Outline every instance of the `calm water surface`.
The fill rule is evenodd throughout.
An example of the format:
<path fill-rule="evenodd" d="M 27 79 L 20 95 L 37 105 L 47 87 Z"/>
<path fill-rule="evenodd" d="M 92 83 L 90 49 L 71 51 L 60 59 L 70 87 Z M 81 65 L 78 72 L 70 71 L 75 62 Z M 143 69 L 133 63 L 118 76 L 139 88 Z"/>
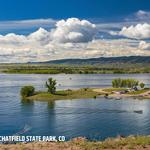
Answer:
<path fill-rule="evenodd" d="M 127 78 L 135 78 L 147 84 L 145 85 L 150 87 L 150 74 L 111 75 L 103 74 L 105 75 L 66 75 L 62 74 L 56 75 L 16 75 L 0 74 L 0 135 L 12 135 L 18 132 L 24 128 L 24 126 L 28 125 L 32 128 L 27 132 L 23 135 L 55 135 L 57 136 L 62 135 L 69 139 L 73 137 L 81 136 L 85 136 L 91 139 L 103 139 L 111 136 L 112 137 L 116 136 L 119 134 L 123 135 L 138 134 L 150 134 L 150 101 L 144 100 L 142 101 L 130 99 L 122 100 L 107 100 L 103 98 L 80 100 L 67 100 L 55 101 L 54 103 L 42 102 L 27 102 L 21 101 L 19 93 L 21 87 L 25 85 L 34 85 L 37 90 L 45 90 L 44 84 L 46 80 L 50 77 L 55 78 L 60 85 L 57 89 L 75 89 L 85 87 L 107 87 L 111 86 L 111 80 L 116 77 Z M 143 110 L 143 114 L 134 113 L 133 110 Z"/>

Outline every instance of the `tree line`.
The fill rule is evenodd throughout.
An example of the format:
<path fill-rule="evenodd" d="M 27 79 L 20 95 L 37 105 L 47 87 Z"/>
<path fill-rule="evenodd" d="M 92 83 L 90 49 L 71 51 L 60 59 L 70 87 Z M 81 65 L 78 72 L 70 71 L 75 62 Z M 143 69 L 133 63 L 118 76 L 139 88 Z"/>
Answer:
<path fill-rule="evenodd" d="M 145 84 L 143 82 L 139 83 L 139 81 L 135 79 L 130 79 L 132 78 L 127 79 L 115 78 L 117 79 L 113 79 L 112 82 L 112 87 L 117 88 L 137 88 L 137 86 L 141 86 L 139 87 L 144 88 Z"/>

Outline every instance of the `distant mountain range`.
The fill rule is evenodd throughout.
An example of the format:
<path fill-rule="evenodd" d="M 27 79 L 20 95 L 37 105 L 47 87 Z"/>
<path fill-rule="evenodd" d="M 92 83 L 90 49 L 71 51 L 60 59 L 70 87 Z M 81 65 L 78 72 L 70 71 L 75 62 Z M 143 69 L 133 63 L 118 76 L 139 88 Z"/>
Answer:
<path fill-rule="evenodd" d="M 45 64 L 43 63 L 50 64 L 58 64 L 73 65 L 91 65 L 102 64 L 115 63 L 113 64 L 118 63 L 116 64 L 123 63 L 130 63 L 128 64 L 135 63 L 150 63 L 150 56 L 125 56 L 121 57 L 101 57 L 97 58 L 81 59 L 67 59 L 55 60 L 43 62 L 37 62 L 40 63 Z"/>

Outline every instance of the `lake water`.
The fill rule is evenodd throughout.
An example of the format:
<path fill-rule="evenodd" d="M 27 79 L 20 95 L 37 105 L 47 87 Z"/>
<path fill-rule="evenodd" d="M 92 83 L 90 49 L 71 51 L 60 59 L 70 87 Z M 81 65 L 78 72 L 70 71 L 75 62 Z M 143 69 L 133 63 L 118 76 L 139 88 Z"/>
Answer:
<path fill-rule="evenodd" d="M 85 87 L 111 87 L 111 80 L 118 77 L 125 78 L 135 78 L 147 84 L 145 85 L 150 87 L 150 74 L 140 74 L 120 75 L 112 74 L 114 75 L 106 74 L 100 75 L 94 74 L 90 75 L 66 75 L 62 74 L 54 75 L 34 75 L 0 74 L 0 135 L 12 135 L 20 131 L 27 125 L 32 128 L 22 135 L 57 135 L 55 136 L 63 135 L 68 139 L 79 136 L 84 136 L 92 140 L 97 139 L 104 139 L 108 137 L 114 137 L 120 134 L 126 136 L 132 134 L 150 134 L 150 101 L 144 100 L 142 101 L 130 99 L 122 100 L 107 100 L 104 98 L 77 100 L 67 100 L 55 101 L 54 103 L 42 102 L 30 102 L 21 101 L 19 93 L 21 87 L 25 85 L 34 85 L 37 90 L 43 90 L 45 89 L 44 85 L 46 80 L 50 77 L 55 78 L 59 84 L 58 89 L 75 89 Z M 143 114 L 139 114 L 134 112 L 134 110 L 143 110 Z"/>

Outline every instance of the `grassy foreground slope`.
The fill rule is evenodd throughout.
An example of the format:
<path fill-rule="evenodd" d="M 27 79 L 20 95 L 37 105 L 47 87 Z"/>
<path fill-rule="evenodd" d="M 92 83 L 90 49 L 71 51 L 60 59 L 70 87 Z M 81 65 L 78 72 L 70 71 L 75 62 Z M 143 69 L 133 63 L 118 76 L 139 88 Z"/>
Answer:
<path fill-rule="evenodd" d="M 25 143 L 16 144 L 0 145 L 0 150 L 128 150 L 132 149 L 137 150 L 150 150 L 150 136 L 141 136 L 133 137 L 135 136 L 130 136 L 126 138 L 120 138 L 120 137 L 113 139 L 109 138 L 104 141 L 90 142 L 83 138 L 77 138 L 72 140 L 68 142 L 55 143 L 51 142 L 37 142 L 29 143 L 25 144 Z"/>

